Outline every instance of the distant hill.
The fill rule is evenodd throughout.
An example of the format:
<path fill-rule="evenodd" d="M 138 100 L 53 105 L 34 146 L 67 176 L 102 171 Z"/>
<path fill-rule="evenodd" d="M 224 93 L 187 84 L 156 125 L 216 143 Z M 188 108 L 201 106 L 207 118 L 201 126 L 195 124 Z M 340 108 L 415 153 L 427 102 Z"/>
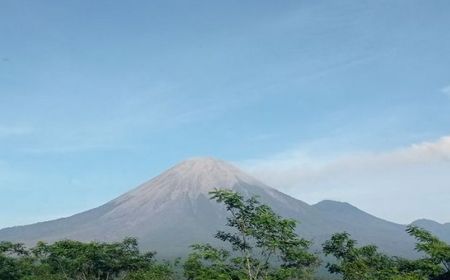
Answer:
<path fill-rule="evenodd" d="M 415 221 L 411 224 L 413 224 L 420 227 L 425 228 L 429 230 L 439 237 L 441 239 L 447 242 L 450 242 L 450 223 L 446 223 L 442 224 L 434 221 L 432 220 L 424 219 L 420 219 Z"/>
<path fill-rule="evenodd" d="M 216 242 L 213 236 L 216 230 L 224 226 L 226 214 L 222 206 L 210 200 L 208 192 L 216 188 L 229 188 L 242 193 L 247 196 L 258 195 L 261 201 L 269 205 L 279 214 L 300 221 L 298 229 L 299 233 L 315 242 L 316 249 L 335 232 L 347 231 L 362 244 L 374 243 L 389 254 L 408 256 L 414 255 L 414 241 L 405 232 L 405 226 L 386 221 L 368 214 L 349 204 L 333 201 L 323 201 L 314 205 L 310 205 L 280 192 L 268 186 L 226 162 L 210 158 L 199 158 L 185 161 L 171 168 L 160 175 L 100 207 L 65 218 L 23 226 L 17 226 L 0 230 L 0 240 L 7 240 L 25 243 L 31 245 L 41 240 L 50 242 L 66 238 L 84 241 L 94 240 L 109 241 L 119 240 L 127 236 L 134 236 L 138 238 L 143 249 L 157 250 L 160 256 L 171 257 L 185 255 L 191 244 L 201 242 Z M 431 221 L 421 220 L 415 222 L 442 236 L 448 236 L 449 224 L 442 225 Z"/>

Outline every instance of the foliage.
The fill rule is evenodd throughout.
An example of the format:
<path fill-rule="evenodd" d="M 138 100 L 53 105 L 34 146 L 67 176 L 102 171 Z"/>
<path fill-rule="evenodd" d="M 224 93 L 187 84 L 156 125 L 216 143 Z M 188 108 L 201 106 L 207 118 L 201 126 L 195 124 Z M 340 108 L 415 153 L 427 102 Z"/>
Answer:
<path fill-rule="evenodd" d="M 274 213 L 270 207 L 262 204 L 254 197 L 246 199 L 238 193 L 228 190 L 216 190 L 211 193 L 211 198 L 225 205 L 227 211 L 230 215 L 227 219 L 227 225 L 233 229 L 229 232 L 217 231 L 216 238 L 230 244 L 233 252 L 231 253 L 222 249 L 216 249 L 209 245 L 197 245 L 193 247 L 194 251 L 189 257 L 185 265 L 185 275 L 190 279 L 247 279 L 251 280 L 262 279 L 305 279 L 310 278 L 314 269 L 318 263 L 318 259 L 315 255 L 308 252 L 311 243 L 295 234 L 296 221 L 289 219 L 285 219 Z"/>
<path fill-rule="evenodd" d="M 170 275 L 169 268 L 155 263 L 153 259 L 154 253 L 141 254 L 138 249 L 137 239 L 127 238 L 121 242 L 109 243 L 92 242 L 88 243 L 69 240 L 60 241 L 50 245 L 42 242 L 30 250 L 25 249 L 23 245 L 6 242 L 0 243 L 0 279 L 17 280 L 39 280 L 43 279 L 50 280 L 72 279 L 81 280 L 99 280 L 122 279 L 136 280 L 141 279 L 156 279 L 167 280 Z"/>
<path fill-rule="evenodd" d="M 438 279 L 450 279 L 450 245 L 439 239 L 428 231 L 424 229 L 420 228 L 416 226 L 411 225 L 407 227 L 407 232 L 417 240 L 416 249 L 418 251 L 426 254 L 426 257 L 417 262 L 421 265 L 422 270 L 426 269 L 431 278 Z"/>
<path fill-rule="evenodd" d="M 225 250 L 215 248 L 209 244 L 197 244 L 192 246 L 193 251 L 183 265 L 187 279 L 206 280 L 206 279 L 215 280 L 225 280 L 242 279 L 244 275 L 238 268 L 238 267 L 229 262 L 230 253 Z"/>
<path fill-rule="evenodd" d="M 16 244 L 9 242 L 0 242 L 0 279 L 9 279 L 13 280 L 20 279 L 26 275 L 28 270 L 30 260 L 29 253 L 22 244 Z"/>
<path fill-rule="evenodd" d="M 137 240 L 133 238 L 126 238 L 125 241 L 112 243 L 100 243 L 96 242 L 84 243 L 78 241 L 66 240 L 60 241 L 50 245 L 40 242 L 32 251 L 41 263 L 48 266 L 51 272 L 59 273 L 69 278 L 92 279 L 110 279 L 131 271 L 139 270 L 152 265 L 153 253 L 140 254 L 138 247 Z"/>
<path fill-rule="evenodd" d="M 450 246 L 427 231 L 414 226 L 409 226 L 406 231 L 418 240 L 416 249 L 420 252 L 426 253 L 427 257 L 417 260 L 408 260 L 396 257 L 390 257 L 382 253 L 378 252 L 376 247 L 371 245 L 356 247 L 356 241 L 351 239 L 349 233 L 342 233 L 334 234 L 331 239 L 325 242 L 323 246 L 323 252 L 327 255 L 333 255 L 336 259 L 338 263 L 326 264 L 330 273 L 341 274 L 344 280 L 383 280 L 406 279 L 416 280 L 425 279 L 450 279 L 449 267 L 450 253 Z"/>
<path fill-rule="evenodd" d="M 169 264 L 155 264 L 153 265 L 148 267 L 134 272 L 132 272 L 123 279 L 125 280 L 171 280 L 176 279 L 175 276 L 173 269 Z"/>
<path fill-rule="evenodd" d="M 344 232 L 335 234 L 327 241 L 323 245 L 323 252 L 327 255 L 333 255 L 336 259 L 338 263 L 326 264 L 330 273 L 341 274 L 344 280 L 382 280 L 405 279 L 427 279 L 422 275 L 402 269 L 407 267 L 406 265 L 407 261 L 399 258 L 391 257 L 379 252 L 376 246 L 370 245 L 360 247 L 356 247 L 357 243 L 355 240 L 351 239 L 349 234 Z"/>

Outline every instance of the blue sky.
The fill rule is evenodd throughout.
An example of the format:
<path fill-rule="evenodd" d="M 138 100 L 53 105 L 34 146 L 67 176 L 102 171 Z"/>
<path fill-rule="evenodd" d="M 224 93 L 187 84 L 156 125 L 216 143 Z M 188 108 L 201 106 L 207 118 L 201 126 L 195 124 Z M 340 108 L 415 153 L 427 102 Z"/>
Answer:
<path fill-rule="evenodd" d="M 326 180 L 314 182 L 295 177 L 289 182 L 276 175 L 299 166 L 307 170 L 340 163 L 343 157 L 373 162 L 369 155 L 385 157 L 405 150 L 432 145 L 439 146 L 431 164 L 426 154 L 418 153 L 424 162 L 410 170 L 400 170 L 388 181 L 404 188 L 408 187 L 411 172 L 424 175 L 412 192 L 420 195 L 432 185 L 449 185 L 450 177 L 445 175 L 450 168 L 446 135 L 450 135 L 450 31 L 450 1 L 388 0 L 294 1 L 122 1 L 33 1 L 8 0 L 0 2 L 0 227 L 33 222 L 72 214 L 106 202 L 185 158 L 207 155 L 231 161 L 256 174 L 278 170 L 268 181 L 276 187 L 311 203 L 324 198 L 346 200 L 367 211 L 400 222 L 408 222 L 414 217 L 422 216 L 449 222 L 450 216 L 437 208 L 441 202 L 430 199 L 429 204 L 419 207 L 404 200 L 403 207 L 386 212 L 385 200 L 393 195 L 385 188 L 377 204 L 369 204 L 368 191 L 383 187 L 368 184 L 360 196 L 354 191 L 336 193 L 337 184 Z M 357 181 L 358 186 L 387 173 L 368 172 Z M 318 182 L 322 191 L 311 195 Z M 450 198 L 449 191 L 439 197 Z"/>

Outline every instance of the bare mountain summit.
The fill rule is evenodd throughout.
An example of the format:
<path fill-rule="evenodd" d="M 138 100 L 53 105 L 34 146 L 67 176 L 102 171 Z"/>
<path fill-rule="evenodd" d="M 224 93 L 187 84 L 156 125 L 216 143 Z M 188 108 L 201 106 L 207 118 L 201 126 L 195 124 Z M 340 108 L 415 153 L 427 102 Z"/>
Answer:
<path fill-rule="evenodd" d="M 154 205 L 163 206 L 159 204 L 185 198 L 196 199 L 202 195 L 208 195 L 208 192 L 216 188 L 231 188 L 236 185 L 245 184 L 266 187 L 262 183 L 233 166 L 223 161 L 210 158 L 197 158 L 195 159 L 187 160 L 171 168 L 155 178 L 145 183 L 115 200 L 113 202 L 125 207 L 135 208 L 144 205 Z"/>
<path fill-rule="evenodd" d="M 225 213 L 223 207 L 209 199 L 209 192 L 215 188 L 229 188 L 240 192 L 247 196 L 258 195 L 261 201 L 269 205 L 280 215 L 300 221 L 299 233 L 313 240 L 317 247 L 333 233 L 344 230 L 352 234 L 362 243 L 375 243 L 390 254 L 410 255 L 413 251 L 413 240 L 406 235 L 403 225 L 388 222 L 370 215 L 348 204 L 327 201 L 313 206 L 284 194 L 268 186 L 226 162 L 210 158 L 197 158 L 182 162 L 158 176 L 117 198 L 97 208 L 66 218 L 24 226 L 19 226 L 0 230 L 0 240 L 18 241 L 31 245 L 41 240 L 50 242 L 66 238 L 85 241 L 94 240 L 108 241 L 119 240 L 127 236 L 136 236 L 143 248 L 158 251 L 160 255 L 168 257 L 175 256 L 182 256 L 188 251 L 190 244 L 202 242 L 215 242 L 213 234 L 225 224 Z"/>

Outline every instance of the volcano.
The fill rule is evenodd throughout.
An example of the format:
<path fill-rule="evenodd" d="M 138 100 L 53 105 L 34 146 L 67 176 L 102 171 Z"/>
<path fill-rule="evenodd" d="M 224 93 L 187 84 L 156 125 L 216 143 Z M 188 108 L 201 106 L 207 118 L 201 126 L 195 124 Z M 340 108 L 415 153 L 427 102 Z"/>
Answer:
<path fill-rule="evenodd" d="M 12 227 L 0 230 L 0 239 L 33 245 L 38 241 L 52 242 L 63 239 L 71 239 L 83 241 L 117 241 L 129 236 L 137 237 L 143 249 L 156 250 L 160 256 L 169 257 L 184 256 L 189 250 L 189 246 L 195 243 L 206 242 L 213 243 L 217 242 L 213 237 L 216 231 L 224 227 L 226 220 L 226 213 L 221 205 L 209 199 L 209 192 L 217 188 L 223 188 L 235 190 L 246 196 L 257 195 L 262 203 L 269 204 L 279 215 L 299 221 L 298 231 L 302 236 L 312 240 L 317 248 L 335 232 L 347 231 L 362 244 L 375 244 L 388 253 L 405 256 L 413 255 L 414 241 L 405 232 L 405 225 L 395 224 L 370 215 L 349 204 L 333 201 L 323 201 L 315 205 L 311 205 L 282 193 L 247 174 L 229 163 L 212 158 L 197 158 L 184 161 L 164 172 L 160 175 L 115 199 L 99 207 L 65 218 L 23 226 Z"/>

